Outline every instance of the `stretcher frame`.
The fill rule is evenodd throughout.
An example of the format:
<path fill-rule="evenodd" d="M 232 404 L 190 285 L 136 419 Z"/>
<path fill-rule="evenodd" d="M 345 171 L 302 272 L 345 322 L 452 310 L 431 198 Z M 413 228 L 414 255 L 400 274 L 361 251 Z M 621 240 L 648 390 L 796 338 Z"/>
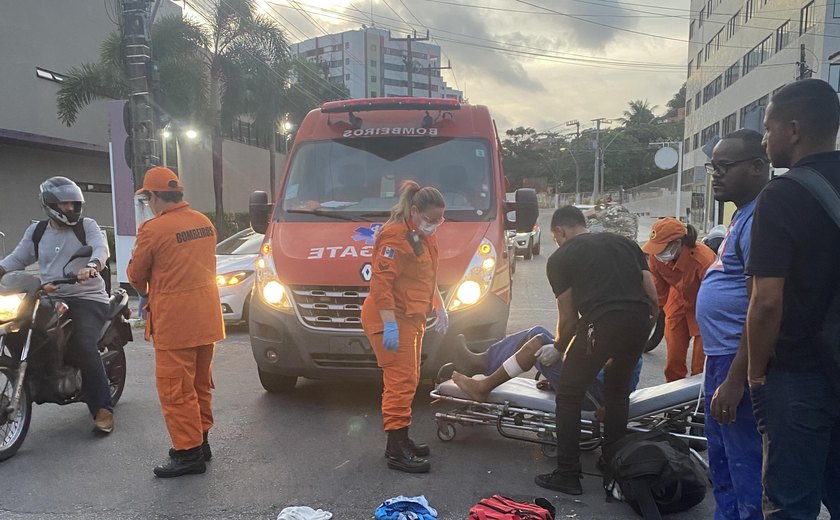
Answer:
<path fill-rule="evenodd" d="M 494 426 L 502 437 L 541 445 L 543 456 L 556 457 L 556 417 L 554 413 L 514 404 L 509 401 L 501 402 L 479 402 L 466 398 L 447 394 L 441 391 L 441 384 L 430 392 L 433 406 L 445 403 L 457 405 L 453 410 L 435 412 L 438 438 L 444 442 L 450 442 L 455 438 L 457 431 L 456 426 Z M 666 431 L 689 442 L 693 447 L 699 443 L 705 443 L 703 401 L 702 395 L 699 391 L 694 398 L 645 410 L 643 414 L 634 414 L 632 403 L 628 420 L 628 431 L 642 432 L 657 430 Z M 581 418 L 581 436 L 580 447 L 582 451 L 593 451 L 602 445 L 602 425 L 595 417 L 595 412 L 583 411 Z M 692 446 L 692 455 L 708 470 L 708 464 Z"/>

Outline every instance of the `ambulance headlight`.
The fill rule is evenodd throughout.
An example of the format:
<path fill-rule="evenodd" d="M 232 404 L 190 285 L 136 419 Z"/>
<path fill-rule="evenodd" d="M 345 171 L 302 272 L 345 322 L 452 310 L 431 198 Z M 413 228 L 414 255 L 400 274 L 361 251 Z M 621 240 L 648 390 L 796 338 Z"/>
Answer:
<path fill-rule="evenodd" d="M 484 237 L 461 280 L 456 287 L 448 306 L 449 310 L 453 311 L 462 309 L 477 304 L 489 292 L 495 275 L 496 263 L 496 254 L 495 249 L 490 241 Z"/>
<path fill-rule="evenodd" d="M 256 279 L 255 281 L 257 292 L 263 301 L 272 308 L 286 312 L 292 312 L 292 304 L 288 289 L 280 280 L 277 274 L 273 260 L 270 240 L 263 245 L 260 256 L 255 263 L 256 269 Z"/>

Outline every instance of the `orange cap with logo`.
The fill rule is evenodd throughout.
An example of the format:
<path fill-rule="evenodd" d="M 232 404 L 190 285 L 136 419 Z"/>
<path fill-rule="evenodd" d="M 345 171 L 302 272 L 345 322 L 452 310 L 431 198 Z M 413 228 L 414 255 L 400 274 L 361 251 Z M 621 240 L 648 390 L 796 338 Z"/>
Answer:
<path fill-rule="evenodd" d="M 662 253 L 670 242 L 684 237 L 687 233 L 686 225 L 674 218 L 667 218 L 658 220 L 653 226 L 650 233 L 648 241 L 642 246 L 642 250 L 649 255 L 654 255 Z"/>
<path fill-rule="evenodd" d="M 183 192 L 184 188 L 179 179 L 172 170 L 164 167 L 153 167 L 147 171 L 144 177 L 143 186 L 135 194 L 139 195 L 146 191 L 157 192 L 172 192 L 174 191 Z"/>

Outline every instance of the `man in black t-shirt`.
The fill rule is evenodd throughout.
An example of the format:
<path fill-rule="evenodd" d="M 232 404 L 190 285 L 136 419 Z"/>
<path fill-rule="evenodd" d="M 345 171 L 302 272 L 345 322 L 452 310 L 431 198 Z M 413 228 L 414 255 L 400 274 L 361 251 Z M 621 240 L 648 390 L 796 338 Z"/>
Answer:
<path fill-rule="evenodd" d="M 559 248 L 547 261 L 547 275 L 557 300 L 558 320 L 555 348 L 566 353 L 557 386 L 556 408 L 558 453 L 556 470 L 550 474 L 538 475 L 535 480 L 539 486 L 577 496 L 582 493 L 579 443 L 581 403 L 586 391 L 603 367 L 605 371 L 603 397 L 606 410 L 604 452 L 608 459 L 610 446 L 624 436 L 627 424 L 630 384 L 634 369 L 642 353 L 652 325 L 652 315 L 658 312 L 655 286 L 644 256 L 637 244 L 624 237 L 608 233 L 587 233 L 585 219 L 580 210 L 570 205 L 557 210 L 552 217 L 551 232 Z"/>
<path fill-rule="evenodd" d="M 768 184 L 758 198 L 752 228 L 748 272 L 753 278 L 753 288 L 747 320 L 749 363 L 749 380 L 754 412 L 764 443 L 763 502 L 765 518 L 817 518 L 822 500 L 833 518 L 840 518 L 840 396 L 832 383 L 840 379 L 840 371 L 823 360 L 817 336 L 826 320 L 836 320 L 840 317 L 826 315 L 829 304 L 840 287 L 840 231 L 810 192 L 791 179 L 810 167 L 824 177 L 836 190 L 840 190 L 840 153 L 834 150 L 840 119 L 840 104 L 834 88 L 824 81 L 809 79 L 789 84 L 775 94 L 766 110 L 764 143 L 773 167 L 792 169 Z"/>

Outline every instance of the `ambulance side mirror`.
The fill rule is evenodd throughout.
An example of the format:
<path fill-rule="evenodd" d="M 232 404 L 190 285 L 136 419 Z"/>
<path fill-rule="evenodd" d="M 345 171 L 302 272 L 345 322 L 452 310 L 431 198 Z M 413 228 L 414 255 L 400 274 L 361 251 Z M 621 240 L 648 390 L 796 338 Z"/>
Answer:
<path fill-rule="evenodd" d="M 261 234 L 265 234 L 268 227 L 269 218 L 273 209 L 273 204 L 269 202 L 268 194 L 264 191 L 255 191 L 250 195 L 249 202 L 249 214 L 251 226 L 254 231 Z"/>
<path fill-rule="evenodd" d="M 520 233 L 527 233 L 532 231 L 537 221 L 539 214 L 539 208 L 537 196 L 535 190 L 530 188 L 522 188 L 515 191 L 515 198 L 516 202 L 506 202 L 505 228 L 515 230 Z"/>

